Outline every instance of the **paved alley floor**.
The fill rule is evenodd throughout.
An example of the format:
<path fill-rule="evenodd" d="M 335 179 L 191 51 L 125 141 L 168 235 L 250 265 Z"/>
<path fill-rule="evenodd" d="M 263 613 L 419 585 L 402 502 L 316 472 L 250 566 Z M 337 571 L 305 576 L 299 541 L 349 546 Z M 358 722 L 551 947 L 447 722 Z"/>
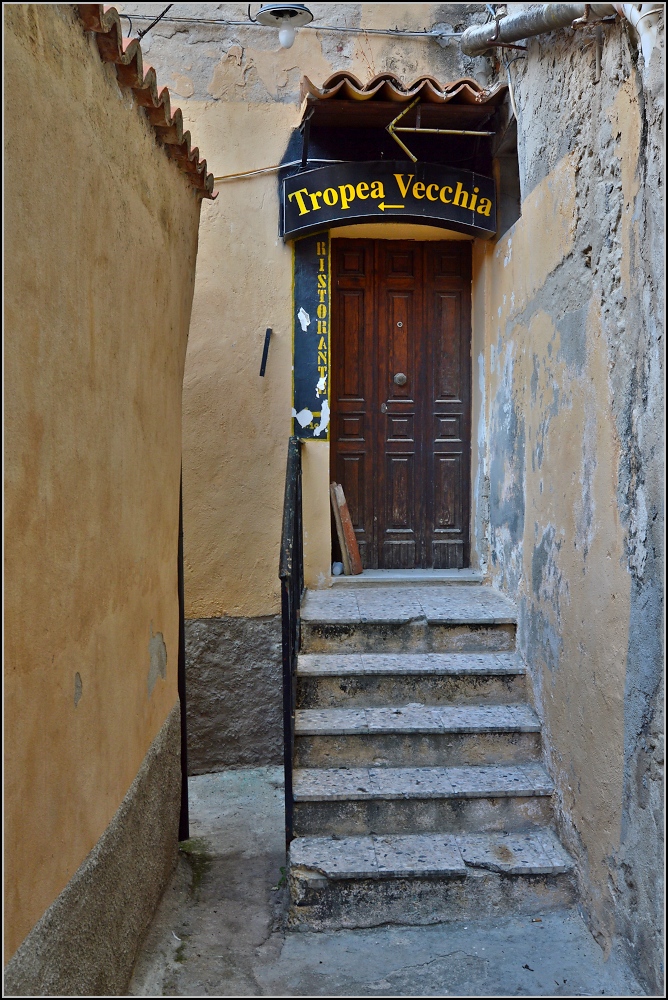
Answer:
<path fill-rule="evenodd" d="M 371 996 L 612 996 L 645 995 L 613 957 L 607 961 L 577 912 L 545 913 L 540 920 L 519 916 L 418 927 L 387 926 L 376 929 L 314 933 L 286 930 L 287 890 L 281 883 L 285 866 L 282 769 L 255 768 L 199 776 L 189 779 L 191 835 L 144 944 L 128 991 L 130 996 L 265 996 L 269 997 L 330 996 L 350 997 Z"/>

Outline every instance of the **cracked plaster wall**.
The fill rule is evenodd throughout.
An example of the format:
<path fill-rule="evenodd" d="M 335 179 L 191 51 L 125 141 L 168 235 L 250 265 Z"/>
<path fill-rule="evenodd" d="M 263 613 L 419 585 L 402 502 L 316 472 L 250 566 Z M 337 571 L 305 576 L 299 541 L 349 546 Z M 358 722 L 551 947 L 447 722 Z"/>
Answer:
<path fill-rule="evenodd" d="M 568 30 L 529 41 L 527 54 L 511 67 L 516 89 L 522 217 L 496 246 L 477 245 L 474 268 L 474 383 L 478 405 L 475 546 L 478 562 L 493 583 L 519 604 L 518 644 L 531 669 L 537 706 L 544 723 L 550 770 L 556 782 L 560 832 L 578 862 L 583 903 L 595 936 L 606 950 L 620 944 L 638 976 L 652 990 L 662 989 L 663 756 L 662 730 L 663 420 L 663 34 L 649 67 L 645 67 L 624 25 L 604 26 L 601 81 L 593 83 L 595 29 Z"/>

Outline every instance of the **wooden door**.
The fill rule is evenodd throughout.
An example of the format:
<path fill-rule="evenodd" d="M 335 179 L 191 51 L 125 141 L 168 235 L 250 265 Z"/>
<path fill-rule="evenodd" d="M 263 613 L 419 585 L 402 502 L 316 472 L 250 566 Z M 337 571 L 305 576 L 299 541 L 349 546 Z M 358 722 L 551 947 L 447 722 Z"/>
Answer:
<path fill-rule="evenodd" d="M 331 476 L 344 487 L 365 568 L 454 568 L 468 565 L 470 478 L 470 336 L 471 250 L 468 241 L 423 243 L 409 241 L 334 240 L 332 244 L 332 405 Z"/>

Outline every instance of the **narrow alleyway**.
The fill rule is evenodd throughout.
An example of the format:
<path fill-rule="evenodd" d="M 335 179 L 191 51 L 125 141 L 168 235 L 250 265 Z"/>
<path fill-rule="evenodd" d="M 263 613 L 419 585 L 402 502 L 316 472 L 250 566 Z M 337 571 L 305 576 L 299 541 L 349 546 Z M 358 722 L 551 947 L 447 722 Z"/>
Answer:
<path fill-rule="evenodd" d="M 285 867 L 282 776 L 280 768 L 257 768 L 216 773 L 190 778 L 191 840 L 166 891 L 140 955 L 129 990 L 130 996 L 596 996 L 644 995 L 612 956 L 607 962 L 575 909 L 495 920 L 461 921 L 427 927 L 385 926 L 370 930 L 325 931 L 320 933 L 286 931 L 288 900 L 286 887 L 275 889 Z"/>
<path fill-rule="evenodd" d="M 542 763 L 540 724 L 528 701 L 525 667 L 515 648 L 516 606 L 488 586 L 396 580 L 392 586 L 350 578 L 325 591 L 308 592 L 302 604 L 294 760 L 294 834 L 289 861 L 284 852 L 283 775 L 280 769 L 245 769 L 195 777 L 190 781 L 191 841 L 183 846 L 179 864 L 134 974 L 132 995 L 421 996 L 638 995 L 641 991 L 611 959 L 608 963 L 578 914 L 574 864 L 556 838 L 551 801 L 552 785 Z"/>

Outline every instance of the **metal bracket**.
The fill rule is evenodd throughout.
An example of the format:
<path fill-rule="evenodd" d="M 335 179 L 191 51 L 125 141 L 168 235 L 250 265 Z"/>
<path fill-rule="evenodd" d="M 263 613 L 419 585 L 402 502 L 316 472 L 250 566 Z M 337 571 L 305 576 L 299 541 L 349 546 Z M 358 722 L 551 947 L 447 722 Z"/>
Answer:
<path fill-rule="evenodd" d="M 314 113 L 315 108 L 312 108 L 302 121 L 300 128 L 302 135 L 302 155 L 301 159 L 300 172 L 307 168 L 310 139 L 310 135 L 311 119 Z"/>
<path fill-rule="evenodd" d="M 580 26 L 588 24 L 590 22 L 591 8 L 591 4 L 586 3 L 585 5 L 584 15 L 581 17 L 574 20 L 571 25 L 572 28 L 576 28 Z"/>

